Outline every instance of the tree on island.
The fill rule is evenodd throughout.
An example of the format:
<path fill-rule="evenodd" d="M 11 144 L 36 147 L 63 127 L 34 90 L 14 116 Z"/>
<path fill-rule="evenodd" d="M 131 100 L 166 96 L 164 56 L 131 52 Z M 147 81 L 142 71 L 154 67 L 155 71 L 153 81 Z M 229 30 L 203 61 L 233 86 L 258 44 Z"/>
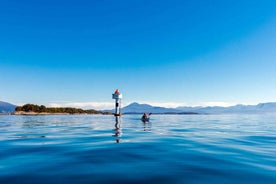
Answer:
<path fill-rule="evenodd" d="M 43 105 L 27 104 L 26 104 L 22 106 L 17 106 L 15 109 L 15 111 L 31 112 L 40 113 L 61 113 L 78 114 L 110 114 L 108 113 L 103 113 L 100 111 L 99 111 L 92 109 L 88 110 L 84 110 L 79 108 L 65 107 L 47 107 Z"/>

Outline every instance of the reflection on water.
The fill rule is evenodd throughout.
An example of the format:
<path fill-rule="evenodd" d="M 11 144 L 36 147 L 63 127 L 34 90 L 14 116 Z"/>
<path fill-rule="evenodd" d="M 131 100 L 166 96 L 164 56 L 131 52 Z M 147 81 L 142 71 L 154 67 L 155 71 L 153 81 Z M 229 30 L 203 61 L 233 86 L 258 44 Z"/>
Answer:
<path fill-rule="evenodd" d="M 149 122 L 143 122 L 144 131 L 151 131 L 151 121 L 147 121 Z"/>
<path fill-rule="evenodd" d="M 41 126 L 45 126 L 47 123 L 41 121 L 35 120 L 31 120 L 33 121 L 27 120 L 29 121 L 25 121 L 22 126 L 25 127 L 34 128 L 32 127 Z"/>
<path fill-rule="evenodd" d="M 276 115 L 159 115 L 155 115 L 146 123 L 141 122 L 140 115 L 127 115 L 120 117 L 109 116 L 95 115 L 80 115 L 76 116 L 0 116 L 0 183 L 79 183 L 207 183 L 276 183 Z"/>
<path fill-rule="evenodd" d="M 119 116 L 115 116 L 115 129 L 114 130 L 115 134 L 112 136 L 116 137 L 116 143 L 120 143 L 120 138 L 122 133 L 121 126 L 121 117 Z"/>

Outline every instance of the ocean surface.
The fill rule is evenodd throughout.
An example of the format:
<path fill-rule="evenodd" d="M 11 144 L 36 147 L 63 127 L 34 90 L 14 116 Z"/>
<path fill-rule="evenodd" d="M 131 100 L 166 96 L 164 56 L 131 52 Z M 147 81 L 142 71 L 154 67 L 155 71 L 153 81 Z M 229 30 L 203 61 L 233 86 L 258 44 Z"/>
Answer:
<path fill-rule="evenodd" d="M 148 123 L 140 122 L 140 115 L 124 115 L 119 120 L 112 116 L 96 115 L 70 115 L 64 116 L 60 115 L 40 116 L 0 116 L 0 184 L 21 183 L 38 183 L 122 183 L 217 183 L 221 184 L 244 183 L 276 183 L 276 115 L 269 114 L 261 115 L 153 115 Z"/>

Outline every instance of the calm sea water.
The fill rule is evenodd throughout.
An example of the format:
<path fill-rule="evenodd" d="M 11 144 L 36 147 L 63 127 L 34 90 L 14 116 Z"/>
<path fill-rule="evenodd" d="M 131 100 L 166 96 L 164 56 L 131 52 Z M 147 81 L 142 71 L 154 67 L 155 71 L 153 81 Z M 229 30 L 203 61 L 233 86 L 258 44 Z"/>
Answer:
<path fill-rule="evenodd" d="M 149 123 L 140 122 L 140 115 L 126 115 L 116 121 L 114 116 L 74 115 L 70 116 L 0 116 L 0 183 L 87 183 L 232 183 L 276 183 L 276 115 L 153 115 Z"/>

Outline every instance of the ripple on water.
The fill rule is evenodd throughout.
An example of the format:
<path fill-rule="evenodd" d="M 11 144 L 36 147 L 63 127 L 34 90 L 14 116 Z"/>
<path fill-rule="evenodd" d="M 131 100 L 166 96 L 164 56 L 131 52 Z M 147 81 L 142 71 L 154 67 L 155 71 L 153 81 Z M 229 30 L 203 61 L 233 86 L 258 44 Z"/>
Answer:
<path fill-rule="evenodd" d="M 119 183 L 206 183 L 276 183 L 276 177 L 276 134 L 274 133 L 276 116 L 238 115 L 213 115 L 173 116 L 153 115 L 149 123 L 140 122 L 140 115 L 127 115 L 122 117 L 121 121 L 117 125 L 114 116 L 0 116 L 0 139 L 1 143 L 0 154 L 0 183 L 108 183 L 112 182 Z"/>

